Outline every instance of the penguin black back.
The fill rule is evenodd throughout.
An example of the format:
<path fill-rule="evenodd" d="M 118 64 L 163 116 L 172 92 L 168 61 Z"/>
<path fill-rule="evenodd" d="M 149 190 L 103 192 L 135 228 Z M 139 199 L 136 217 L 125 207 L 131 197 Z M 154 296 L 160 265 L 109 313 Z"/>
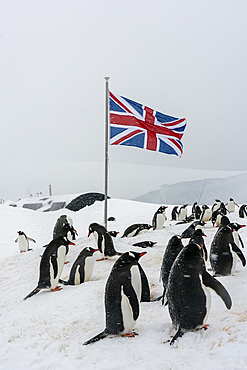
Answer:
<path fill-rule="evenodd" d="M 177 332 L 170 344 L 173 344 L 176 339 L 188 331 L 192 331 L 203 325 L 208 314 L 207 307 L 207 296 L 204 291 L 207 287 L 213 289 L 223 300 L 227 308 L 230 309 L 232 304 L 229 294 L 220 282 L 219 282 L 207 273 L 202 255 L 201 249 L 197 244 L 193 243 L 185 246 L 178 256 L 173 265 L 169 277 L 167 291 L 168 307 L 172 322 L 177 327 Z"/>
<path fill-rule="evenodd" d="M 166 293 L 168 281 L 169 276 L 171 268 L 176 258 L 183 248 L 183 245 L 180 237 L 175 235 L 170 238 L 170 239 L 166 247 L 163 257 L 161 268 L 161 276 L 163 284 L 162 304 L 164 304 L 164 301 Z"/>

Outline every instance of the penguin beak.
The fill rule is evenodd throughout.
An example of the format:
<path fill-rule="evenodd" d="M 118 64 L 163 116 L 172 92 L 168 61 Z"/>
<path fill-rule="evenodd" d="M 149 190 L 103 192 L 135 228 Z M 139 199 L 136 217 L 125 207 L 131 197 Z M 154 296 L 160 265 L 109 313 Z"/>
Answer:
<path fill-rule="evenodd" d="M 90 231 L 88 234 L 88 238 L 91 234 L 91 233 Z"/>
<path fill-rule="evenodd" d="M 68 244 L 73 245 L 74 245 L 76 244 L 70 241 L 69 242 Z"/>
<path fill-rule="evenodd" d="M 146 252 L 142 252 L 141 254 L 140 252 L 140 257 L 148 253 Z"/>
<path fill-rule="evenodd" d="M 207 235 L 203 233 L 203 236 L 207 237 Z"/>
<path fill-rule="evenodd" d="M 242 225 L 240 226 L 241 228 L 246 227 L 246 225 Z"/>
<path fill-rule="evenodd" d="M 98 249 L 94 249 L 93 252 L 99 251 L 98 250 Z"/>
<path fill-rule="evenodd" d="M 76 230 L 74 228 L 73 230 L 76 234 L 78 237 L 78 234 Z"/>

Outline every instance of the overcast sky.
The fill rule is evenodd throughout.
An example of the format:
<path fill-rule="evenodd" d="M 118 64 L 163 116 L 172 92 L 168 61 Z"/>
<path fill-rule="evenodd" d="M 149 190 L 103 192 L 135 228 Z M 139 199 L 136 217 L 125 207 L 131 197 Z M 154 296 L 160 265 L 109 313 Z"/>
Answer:
<path fill-rule="evenodd" d="M 55 192 L 103 191 L 105 82 L 103 76 L 110 76 L 110 90 L 169 115 L 187 119 L 187 127 L 183 136 L 184 152 L 182 158 L 129 147 L 110 147 L 112 193 L 120 198 L 129 187 L 128 197 L 134 196 L 131 188 L 137 190 L 138 182 L 146 182 L 147 192 L 164 183 L 170 183 L 172 176 L 167 168 L 178 168 L 176 180 L 182 181 L 190 175 L 189 169 L 233 171 L 247 171 L 247 110 L 246 106 L 247 78 L 246 70 L 247 62 L 246 38 L 247 32 L 247 2 L 243 0 L 155 0 L 151 1 L 85 0 L 0 0 L 0 120 L 1 124 L 0 147 L 0 198 L 19 198 L 29 192 L 48 191 L 48 184 L 52 183 Z M 148 171 L 154 165 L 155 171 Z"/>

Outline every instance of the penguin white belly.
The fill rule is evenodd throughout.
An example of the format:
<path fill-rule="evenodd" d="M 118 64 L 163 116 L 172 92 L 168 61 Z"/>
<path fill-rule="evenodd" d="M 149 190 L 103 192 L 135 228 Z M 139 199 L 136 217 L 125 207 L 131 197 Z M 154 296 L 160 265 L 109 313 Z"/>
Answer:
<path fill-rule="evenodd" d="M 50 275 L 51 289 L 55 289 L 58 283 L 58 281 L 61 275 L 64 265 L 66 254 L 66 247 L 63 245 L 62 245 L 58 248 L 57 253 L 57 274 L 58 275 L 54 276 L 54 270 L 51 261 L 50 262 Z"/>
<path fill-rule="evenodd" d="M 79 271 L 80 265 L 78 265 L 75 272 L 74 283 L 75 285 L 79 285 L 80 283 L 80 275 Z"/>
<path fill-rule="evenodd" d="M 229 202 L 227 206 L 228 211 L 231 212 L 231 213 L 235 211 L 235 206 L 234 202 Z"/>
<path fill-rule="evenodd" d="M 202 221 L 209 221 L 212 216 L 212 211 L 210 209 L 206 209 L 202 218 Z"/>
<path fill-rule="evenodd" d="M 231 253 L 233 259 L 232 263 L 231 274 L 232 275 L 235 273 L 237 261 L 237 254 L 232 250 L 232 246 L 230 245 L 229 245 Z"/>
<path fill-rule="evenodd" d="M 99 250 L 101 258 L 104 258 L 105 242 L 104 236 L 102 240 L 101 246 L 99 246 L 98 241 L 99 237 L 98 239 L 98 234 L 95 230 L 93 233 L 96 243 L 97 246 Z M 102 252 L 100 250 L 101 248 Z"/>
<path fill-rule="evenodd" d="M 211 293 L 210 288 L 207 287 L 203 284 L 201 275 L 200 274 L 201 286 L 204 292 L 206 299 L 206 313 L 205 317 L 203 321 L 203 326 L 206 322 L 211 308 Z"/>
<path fill-rule="evenodd" d="M 133 329 L 135 324 L 135 320 L 133 318 L 133 313 L 132 308 L 129 301 L 128 297 L 124 294 L 123 290 L 123 286 L 121 289 L 121 297 L 122 297 L 121 301 L 121 305 L 123 324 L 124 329 L 122 333 L 122 334 L 126 334 L 130 333 Z"/>
<path fill-rule="evenodd" d="M 94 261 L 95 261 L 93 256 L 90 256 L 86 258 L 85 261 L 84 269 L 85 273 L 84 281 L 89 281 L 92 275 L 94 267 Z"/>
<path fill-rule="evenodd" d="M 220 225 L 221 221 L 222 215 L 218 214 L 216 218 L 215 226 L 219 227 L 218 226 Z"/>
<path fill-rule="evenodd" d="M 102 258 L 106 257 L 105 256 L 105 239 L 103 235 L 102 240 L 101 246 L 102 252 L 100 252 Z"/>
<path fill-rule="evenodd" d="M 240 245 L 239 236 L 237 232 L 235 231 L 232 232 L 235 244 L 239 247 Z"/>
<path fill-rule="evenodd" d="M 182 221 L 186 219 L 187 214 L 187 210 L 186 209 L 182 209 L 179 214 L 179 218 L 178 216 L 179 221 Z"/>
<path fill-rule="evenodd" d="M 165 218 L 164 220 L 164 215 L 162 214 L 157 214 L 156 219 L 156 230 L 160 230 L 163 229 L 164 222 Z"/>
<path fill-rule="evenodd" d="M 128 237 L 133 237 L 135 234 L 137 230 L 136 228 L 135 230 L 134 230 L 130 233 L 126 236 Z"/>
<path fill-rule="evenodd" d="M 141 301 L 141 291 L 142 287 L 141 282 L 141 278 L 139 269 L 137 265 L 133 265 L 130 270 L 131 274 L 131 283 L 135 291 L 139 302 Z"/>
<path fill-rule="evenodd" d="M 18 245 L 21 253 L 22 252 L 26 252 L 28 249 L 29 243 L 25 236 L 24 235 L 20 235 L 18 238 Z"/>

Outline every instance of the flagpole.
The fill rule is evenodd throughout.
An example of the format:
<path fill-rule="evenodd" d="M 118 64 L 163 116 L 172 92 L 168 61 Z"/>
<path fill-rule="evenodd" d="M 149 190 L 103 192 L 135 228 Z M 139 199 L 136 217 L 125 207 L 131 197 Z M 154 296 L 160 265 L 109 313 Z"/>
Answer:
<path fill-rule="evenodd" d="M 105 77 L 105 193 L 104 212 L 104 225 L 107 230 L 107 208 L 108 188 L 108 163 L 109 159 L 108 155 L 109 139 L 109 84 L 108 79 L 109 81 L 110 77 Z"/>

